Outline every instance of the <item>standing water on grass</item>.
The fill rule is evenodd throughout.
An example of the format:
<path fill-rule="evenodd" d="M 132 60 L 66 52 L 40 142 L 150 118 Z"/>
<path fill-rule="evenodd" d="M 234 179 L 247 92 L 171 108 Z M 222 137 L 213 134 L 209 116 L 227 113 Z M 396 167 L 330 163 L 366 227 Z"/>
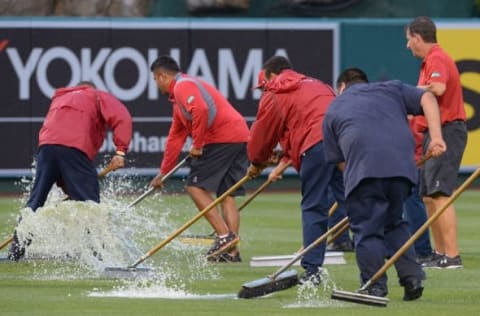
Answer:
<path fill-rule="evenodd" d="M 17 228 L 18 235 L 21 240 L 27 238 L 32 240 L 31 245 L 27 248 L 26 259 L 33 259 L 34 278 L 49 279 L 81 279 L 95 277 L 104 277 L 105 267 L 127 267 L 170 234 L 181 224 L 172 219 L 176 206 L 170 207 L 166 201 L 160 198 L 160 194 L 152 194 L 146 201 L 131 208 L 127 207 L 139 194 L 129 179 L 118 177 L 110 177 L 102 181 L 101 192 L 101 203 L 69 201 L 61 201 L 65 197 L 58 188 L 53 189 L 44 207 L 38 209 L 35 213 L 28 208 L 21 210 L 22 221 Z M 183 291 L 189 283 L 199 279 L 210 279 L 218 277 L 216 270 L 200 256 L 205 250 L 197 246 L 185 245 L 174 239 L 165 249 L 145 261 L 141 266 L 152 268 L 147 279 L 141 278 L 119 281 L 120 285 L 115 288 L 116 293 L 135 291 L 140 294 L 143 288 L 147 293 L 153 289 L 160 291 Z"/>

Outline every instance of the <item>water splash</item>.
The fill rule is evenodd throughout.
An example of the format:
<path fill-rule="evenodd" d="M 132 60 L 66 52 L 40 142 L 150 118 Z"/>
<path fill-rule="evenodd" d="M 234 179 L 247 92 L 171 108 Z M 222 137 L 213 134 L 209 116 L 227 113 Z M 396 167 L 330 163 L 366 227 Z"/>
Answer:
<path fill-rule="evenodd" d="M 147 201 L 129 209 L 128 205 L 138 194 L 139 188 L 130 178 L 119 176 L 102 179 L 101 203 L 70 201 L 63 201 L 64 195 L 55 185 L 50 193 L 45 206 L 34 212 L 27 208 L 20 210 L 22 220 L 16 229 L 20 240 L 32 239 L 31 245 L 27 249 L 26 258 L 33 259 L 34 278 L 51 279 L 77 279 L 105 277 L 104 272 L 106 267 L 126 267 L 134 262 L 149 249 L 162 240 L 181 224 L 172 210 L 179 204 L 169 205 L 168 199 L 163 199 L 161 194 L 154 194 L 148 197 Z M 149 258 L 144 264 L 153 268 L 154 274 L 155 286 L 169 286 L 173 283 L 178 284 L 181 279 L 187 287 L 193 280 L 205 279 L 214 279 L 219 277 L 217 269 L 206 261 L 202 255 L 206 250 L 198 246 L 184 244 L 177 240 L 173 240 L 160 255 Z M 153 284 L 140 280 L 127 280 L 122 284 L 139 288 L 149 287 Z M 29 183 L 26 179 L 21 182 L 28 192 Z M 187 202 L 194 208 L 188 197 L 184 196 Z M 176 278 L 176 282 L 168 282 L 172 278 Z"/>
<path fill-rule="evenodd" d="M 225 294 L 193 294 L 186 291 L 172 288 L 148 286 L 149 287 L 140 287 L 136 288 L 120 287 L 110 291 L 103 291 L 96 289 L 86 294 L 90 297 L 109 297 L 132 298 L 152 298 L 175 299 L 196 299 L 205 300 L 212 299 L 210 300 L 223 299 L 237 299 L 237 293 Z"/>
<path fill-rule="evenodd" d="M 282 306 L 285 308 L 316 308 L 335 307 L 346 306 L 343 303 L 330 299 L 330 294 L 336 287 L 335 281 L 331 278 L 327 269 L 323 268 L 321 276 L 322 281 L 320 285 L 314 285 L 311 281 L 297 287 L 297 297 L 294 303 L 289 304 Z"/>

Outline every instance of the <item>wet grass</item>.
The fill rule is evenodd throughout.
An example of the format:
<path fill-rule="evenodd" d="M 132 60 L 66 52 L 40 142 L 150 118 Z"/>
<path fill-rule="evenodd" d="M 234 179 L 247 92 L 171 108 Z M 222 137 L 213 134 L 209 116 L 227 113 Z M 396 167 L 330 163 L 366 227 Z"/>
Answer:
<path fill-rule="evenodd" d="M 0 262 L 0 315 L 313 315 L 386 315 L 478 315 L 480 291 L 478 284 L 480 277 L 480 253 L 478 249 L 480 217 L 479 211 L 480 191 L 469 191 L 464 193 L 456 204 L 459 223 L 459 240 L 465 269 L 450 271 L 428 271 L 425 294 L 418 302 L 402 302 L 403 289 L 398 286 L 394 269 L 389 270 L 389 303 L 387 308 L 382 308 L 335 302 L 328 299 L 333 283 L 339 288 L 350 291 L 358 288 L 358 275 L 353 254 L 346 254 L 347 265 L 327 265 L 330 278 L 327 289 L 289 289 L 260 299 L 242 300 L 233 298 L 243 283 L 261 278 L 274 272 L 277 268 L 250 268 L 249 263 L 251 256 L 290 254 L 297 250 L 300 245 L 300 228 L 299 193 L 267 193 L 259 195 L 242 213 L 241 243 L 242 263 L 205 265 L 190 259 L 206 251 L 206 247 L 180 246 L 178 241 L 155 254 L 149 261 L 165 271 L 173 271 L 175 275 L 164 282 L 151 281 L 134 285 L 100 276 L 92 277 L 75 270 L 75 262 L 29 261 L 18 263 Z M 155 211 L 159 214 L 168 210 L 169 227 L 163 232 L 166 236 L 194 215 L 195 208 L 185 195 L 162 196 L 162 201 L 155 197 L 148 198 L 142 206 Z M 0 237 L 4 240 L 11 231 L 14 216 L 20 207 L 20 200 L 12 198 L 0 198 Z M 154 298 L 133 298 L 107 297 L 114 289 L 132 297 L 140 287 L 146 297 L 148 293 Z M 158 298 L 169 284 L 176 289 L 176 283 L 183 284 L 172 299 Z M 201 220 L 190 229 L 189 233 L 208 233 L 212 230 Z M 190 294 L 200 295 L 197 299 L 181 297 Z M 155 244 L 145 244 L 142 250 L 146 251 Z M 91 293 L 100 293 L 99 297 L 92 297 Z M 152 221 L 156 221 L 156 215 L 152 215 Z M 63 275 L 57 272 L 64 268 Z"/>

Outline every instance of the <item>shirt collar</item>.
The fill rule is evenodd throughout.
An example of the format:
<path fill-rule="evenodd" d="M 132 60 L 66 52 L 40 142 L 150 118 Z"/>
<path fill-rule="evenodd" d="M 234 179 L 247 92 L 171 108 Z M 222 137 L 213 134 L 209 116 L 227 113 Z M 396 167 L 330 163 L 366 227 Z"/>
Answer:
<path fill-rule="evenodd" d="M 174 97 L 174 88 L 176 84 L 176 83 L 182 76 L 182 74 L 180 72 L 176 74 L 174 79 L 171 81 L 167 90 L 168 93 L 171 99 L 172 98 Z"/>
<path fill-rule="evenodd" d="M 433 44 L 431 48 L 426 55 L 423 60 L 424 63 L 426 59 L 428 59 L 429 56 L 435 52 L 437 52 L 441 49 L 439 45 L 440 44 Z"/>

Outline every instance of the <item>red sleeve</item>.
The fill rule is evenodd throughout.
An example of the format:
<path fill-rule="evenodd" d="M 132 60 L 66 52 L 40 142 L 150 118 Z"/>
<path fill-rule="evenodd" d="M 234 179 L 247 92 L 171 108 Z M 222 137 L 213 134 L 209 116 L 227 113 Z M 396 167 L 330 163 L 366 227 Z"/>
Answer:
<path fill-rule="evenodd" d="M 282 161 L 287 162 L 288 162 L 291 160 L 290 153 L 289 155 L 290 148 L 289 144 L 290 144 L 289 140 L 288 133 L 285 133 L 282 137 L 279 142 L 281 147 L 283 151 L 283 154 Z"/>
<path fill-rule="evenodd" d="M 415 141 L 415 161 L 417 161 L 422 158 L 423 150 L 423 133 L 419 130 L 421 130 L 421 126 L 419 124 L 419 116 L 415 116 L 409 120 L 410 127 Z"/>
<path fill-rule="evenodd" d="M 126 107 L 117 99 L 112 95 L 103 91 L 98 91 L 101 113 L 106 123 L 113 131 L 113 141 L 116 147 L 116 150 L 122 151 L 126 153 L 128 150 L 132 135 L 132 119 L 130 114 Z"/>
<path fill-rule="evenodd" d="M 208 128 L 208 106 L 205 102 L 195 82 L 185 81 L 179 83 L 175 86 L 175 90 L 174 94 L 176 103 L 180 106 L 183 106 L 186 111 L 192 116 L 192 146 L 199 149 L 203 147 L 205 143 L 205 135 Z"/>
<path fill-rule="evenodd" d="M 249 160 L 254 164 L 261 164 L 268 161 L 273 150 L 281 138 L 284 127 L 284 121 L 282 118 L 278 108 L 274 103 L 273 97 L 273 93 L 265 92 L 260 101 L 257 117 L 251 128 L 249 141 L 247 145 L 247 149 Z M 282 140 L 282 145 L 286 144 Z"/>
<path fill-rule="evenodd" d="M 167 138 L 166 146 L 163 158 L 160 169 L 160 174 L 165 174 L 169 172 L 176 164 L 181 152 L 183 146 L 188 135 L 188 131 L 183 125 L 177 115 L 182 115 L 179 111 L 176 106 L 174 106 L 172 118 L 172 122 Z"/>
<path fill-rule="evenodd" d="M 448 69 L 447 64 L 441 57 L 437 56 L 432 56 L 429 61 L 427 65 L 426 74 L 425 79 L 426 77 L 426 83 L 429 84 L 435 82 L 447 84 L 449 73 Z"/>

